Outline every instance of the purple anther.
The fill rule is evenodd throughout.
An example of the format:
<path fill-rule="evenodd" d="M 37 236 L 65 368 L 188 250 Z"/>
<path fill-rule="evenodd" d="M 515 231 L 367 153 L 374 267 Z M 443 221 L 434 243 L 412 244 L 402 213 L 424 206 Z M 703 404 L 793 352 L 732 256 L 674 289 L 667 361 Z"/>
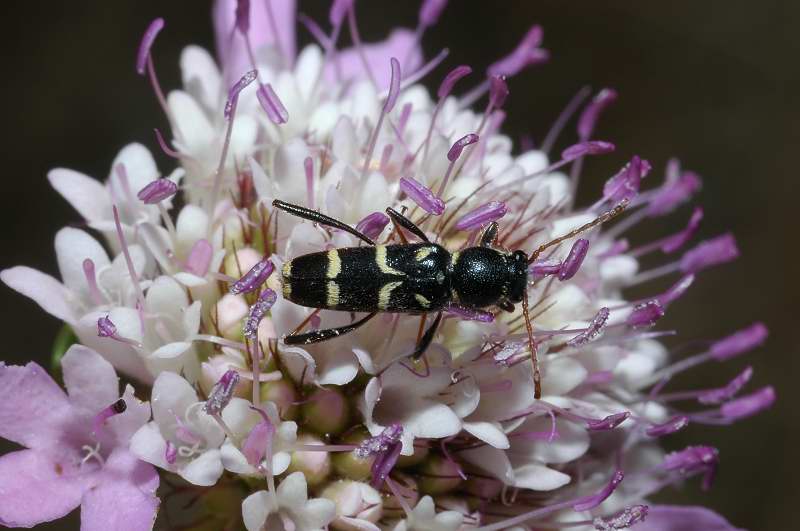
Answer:
<path fill-rule="evenodd" d="M 163 28 L 165 24 L 163 18 L 157 18 L 151 22 L 144 34 L 139 46 L 137 54 L 136 69 L 137 73 L 141 75 L 145 74 L 147 61 L 150 55 L 151 48 L 158 34 Z"/>
<path fill-rule="evenodd" d="M 623 510 L 611 516 L 606 517 L 600 516 L 596 517 L 591 521 L 596 531 L 611 531 L 628 529 L 632 527 L 636 524 L 644 521 L 648 514 L 650 508 L 646 505 L 636 505 L 624 508 Z"/>
<path fill-rule="evenodd" d="M 577 503 L 573 505 L 573 509 L 580 512 L 590 510 L 598 506 L 612 494 L 624 478 L 624 473 L 620 470 L 616 470 L 609 481 L 600 491 L 593 495 L 583 498 Z"/>
<path fill-rule="evenodd" d="M 432 26 L 436 24 L 442 12 L 445 8 L 447 4 L 447 0 L 423 0 L 419 13 L 419 23 L 420 27 L 425 28 Z"/>
<path fill-rule="evenodd" d="M 533 263 L 528 269 L 529 274 L 534 280 L 559 273 L 561 269 L 562 265 L 561 261 L 555 260 L 540 260 Z"/>
<path fill-rule="evenodd" d="M 419 206 L 428 213 L 435 215 L 441 215 L 445 209 L 445 205 L 443 201 L 432 192 L 432 190 L 423 185 L 412 177 L 402 177 L 399 182 L 400 189 Z"/>
<path fill-rule="evenodd" d="M 765 341 L 768 336 L 768 329 L 762 322 L 756 322 L 748 327 L 734 333 L 713 343 L 710 349 L 710 355 L 718 361 L 725 361 L 735 357 L 753 349 L 759 346 Z"/>
<path fill-rule="evenodd" d="M 697 174 L 688 171 L 683 173 L 676 178 L 667 180 L 657 191 L 651 198 L 646 209 L 647 215 L 651 217 L 660 216 L 670 213 L 690 198 L 694 193 L 700 189 L 702 183 L 700 178 Z"/>
<path fill-rule="evenodd" d="M 171 197 L 177 193 L 178 187 L 175 182 L 167 178 L 159 178 L 149 183 L 138 192 L 137 197 L 146 204 L 156 204 L 166 199 Z"/>
<path fill-rule="evenodd" d="M 102 317 L 98 318 L 97 323 L 97 335 L 100 337 L 107 337 L 114 338 L 117 334 L 117 329 L 115 325 L 107 315 Z"/>
<path fill-rule="evenodd" d="M 649 172 L 650 166 L 649 162 L 641 159 L 637 156 L 633 156 L 630 162 L 606 182 L 603 189 L 603 195 L 605 199 L 617 204 L 625 199 L 629 201 L 635 197 L 638 192 L 642 178 Z"/>
<path fill-rule="evenodd" d="M 124 399 L 121 398 L 116 401 L 102 410 L 94 417 L 93 424 L 93 432 L 95 435 L 99 435 L 103 425 L 106 420 L 111 417 L 125 412 L 127 408 L 127 405 Z"/>
<path fill-rule="evenodd" d="M 665 307 L 667 306 L 682 296 L 694 282 L 695 276 L 691 274 L 682 277 L 678 282 L 671 286 L 668 290 L 656 297 L 660 304 Z"/>
<path fill-rule="evenodd" d="M 173 464 L 177 461 L 178 453 L 178 448 L 171 442 L 167 440 L 165 450 L 165 461 L 169 464 Z"/>
<path fill-rule="evenodd" d="M 543 31 L 540 26 L 536 25 L 531 27 L 515 49 L 508 55 L 489 66 L 488 71 L 488 75 L 493 76 L 513 76 L 527 66 L 541 62 L 547 59 L 548 54 L 539 48 L 543 38 Z"/>
<path fill-rule="evenodd" d="M 479 141 L 479 136 L 474 133 L 469 133 L 459 139 L 452 145 L 447 154 L 447 157 L 450 162 L 454 162 L 461 156 L 463 149 L 467 146 L 475 143 Z"/>
<path fill-rule="evenodd" d="M 266 414 L 261 408 L 250 407 L 260 415 L 262 420 L 257 424 L 253 428 L 245 440 L 242 447 L 242 452 L 251 466 L 257 467 L 267 454 L 271 460 L 272 451 L 271 450 L 272 442 L 276 429 L 274 425 Z"/>
<path fill-rule="evenodd" d="M 213 246 L 205 239 L 200 239 L 194 243 L 189 252 L 184 267 L 185 271 L 200 277 L 205 277 L 208 272 L 213 255 Z"/>
<path fill-rule="evenodd" d="M 635 306 L 633 310 L 626 320 L 626 324 L 634 328 L 643 328 L 652 326 L 664 315 L 665 311 L 663 305 L 656 299 L 654 299 Z"/>
<path fill-rule="evenodd" d="M 724 403 L 732 398 L 748 383 L 752 376 L 753 370 L 751 366 L 748 366 L 739 374 L 723 387 L 709 390 L 702 393 L 697 397 L 698 402 L 705 405 L 715 405 Z"/>
<path fill-rule="evenodd" d="M 451 314 L 457 316 L 463 320 L 475 321 L 487 323 L 490 323 L 494 321 L 494 316 L 491 312 L 470 308 L 455 304 L 447 306 L 446 311 Z"/>
<path fill-rule="evenodd" d="M 589 104 L 585 107 L 578 120 L 577 130 L 579 139 L 587 141 L 590 137 L 595 127 L 600 114 L 617 99 L 617 93 L 614 89 L 604 88 L 598 92 Z"/>
<path fill-rule="evenodd" d="M 261 321 L 277 300 L 277 295 L 275 291 L 267 287 L 259 296 L 258 300 L 249 309 L 248 316 L 245 320 L 243 327 L 243 336 L 253 340 L 257 340 L 258 328 Z"/>
<path fill-rule="evenodd" d="M 224 108 L 224 118 L 228 121 L 231 117 L 234 109 L 238 101 L 239 94 L 257 78 L 257 70 L 252 70 L 247 72 L 230 88 L 227 101 Z"/>
<path fill-rule="evenodd" d="M 240 376 L 238 372 L 234 370 L 228 370 L 222 376 L 218 382 L 213 387 L 210 394 L 202 409 L 209 415 L 220 415 L 222 411 L 228 404 L 233 396 L 236 387 L 240 380 Z"/>
<path fill-rule="evenodd" d="M 704 477 L 702 485 L 704 490 L 709 489 L 715 475 L 717 466 L 719 461 L 717 449 L 709 446 L 689 446 L 683 450 L 671 453 L 667 455 L 661 465 L 661 468 L 667 471 L 676 471 L 682 475 L 685 475 L 697 472 L 704 472 Z"/>
<path fill-rule="evenodd" d="M 471 66 L 461 65 L 456 67 L 447 74 L 438 89 L 437 96 L 440 100 L 446 98 L 452 91 L 455 85 L 458 81 L 472 72 Z"/>
<path fill-rule="evenodd" d="M 561 156 L 564 161 L 570 161 L 589 155 L 600 155 L 609 153 L 615 151 L 615 145 L 611 142 L 599 141 L 585 141 L 568 147 L 562 152 Z"/>
<path fill-rule="evenodd" d="M 724 404 L 719 408 L 722 416 L 731 421 L 737 421 L 754 415 L 772 406 L 776 398 L 775 392 L 773 386 L 767 386 L 752 393 L 730 401 Z"/>
<path fill-rule="evenodd" d="M 489 80 L 489 106 L 493 109 L 498 109 L 502 108 L 509 94 L 509 91 L 505 76 L 491 76 Z"/>
<path fill-rule="evenodd" d="M 464 215 L 455 223 L 455 229 L 469 231 L 479 228 L 485 224 L 499 220 L 507 213 L 507 205 L 503 202 L 495 201 L 491 201 L 478 207 Z"/>
<path fill-rule="evenodd" d="M 646 434 L 651 437 L 659 437 L 671 434 L 684 429 L 689 423 L 689 418 L 683 415 L 679 415 L 671 418 L 665 422 L 660 424 L 654 424 L 646 429 Z"/>
<path fill-rule="evenodd" d="M 680 269 L 685 273 L 695 273 L 714 266 L 726 263 L 738 258 L 739 252 L 734 236 L 730 233 L 726 233 L 712 239 L 704 241 L 688 251 L 683 255 L 680 261 Z"/>
<path fill-rule="evenodd" d="M 272 88 L 271 84 L 261 84 L 257 90 L 256 95 L 259 102 L 262 108 L 266 113 L 270 121 L 278 125 L 286 123 L 289 117 L 288 112 L 282 102 Z"/>
<path fill-rule="evenodd" d="M 697 231 L 703 218 L 703 209 L 697 206 L 694 210 L 686 228 L 678 233 L 664 239 L 660 247 L 662 251 L 667 254 L 677 251 L 693 237 Z"/>
<path fill-rule="evenodd" d="M 370 437 L 361 442 L 358 447 L 354 450 L 354 454 L 361 459 L 366 459 L 369 457 L 388 450 L 390 445 L 399 441 L 403 431 L 402 425 L 398 423 L 394 423 L 383 429 L 381 433 L 375 436 Z"/>
<path fill-rule="evenodd" d="M 598 338 L 602 333 L 606 325 L 610 312 L 609 308 L 603 306 L 592 319 L 588 327 L 583 332 L 567 341 L 567 345 L 571 347 L 576 347 L 584 345 Z"/>
<path fill-rule="evenodd" d="M 365 459 L 371 456 L 375 456 L 371 469 L 372 478 L 370 484 L 375 488 L 380 488 L 387 477 L 395 465 L 402 449 L 402 444 L 400 440 L 403 433 L 402 425 L 394 423 L 383 430 L 379 435 L 366 439 L 354 450 L 354 454 L 361 459 Z"/>
<path fill-rule="evenodd" d="M 372 240 L 376 239 L 383 231 L 390 221 L 390 219 L 383 212 L 373 212 L 361 220 L 356 226 L 356 230 L 362 233 Z"/>
<path fill-rule="evenodd" d="M 587 431 L 607 431 L 617 427 L 630 417 L 631 413 L 627 411 L 609 415 L 600 420 L 587 420 Z"/>
<path fill-rule="evenodd" d="M 274 266 L 268 258 L 264 257 L 239 279 L 230 286 L 229 292 L 234 295 L 238 294 L 249 293 L 258 289 L 264 283 L 274 270 Z"/>
<path fill-rule="evenodd" d="M 250 27 L 250 0 L 237 0 L 235 12 L 235 26 L 243 36 L 248 34 Z"/>
<path fill-rule="evenodd" d="M 390 113 L 394 107 L 400 94 L 401 70 L 399 61 L 395 57 L 391 57 L 390 60 L 391 73 L 389 91 L 383 107 L 383 112 L 386 114 Z"/>
<path fill-rule="evenodd" d="M 353 7 L 354 0 L 333 0 L 329 13 L 329 21 L 333 27 L 337 27 L 341 25 L 346 14 Z"/>
<path fill-rule="evenodd" d="M 569 280 L 576 274 L 580 267 L 588 252 L 589 244 L 589 240 L 585 239 L 577 239 L 570 250 L 559 271 L 558 278 L 561 281 Z"/>

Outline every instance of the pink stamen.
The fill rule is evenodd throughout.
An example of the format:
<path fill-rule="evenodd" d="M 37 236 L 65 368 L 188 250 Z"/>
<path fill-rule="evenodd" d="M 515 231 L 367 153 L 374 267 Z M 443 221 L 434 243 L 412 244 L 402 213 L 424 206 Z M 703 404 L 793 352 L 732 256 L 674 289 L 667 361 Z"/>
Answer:
<path fill-rule="evenodd" d="M 179 159 L 181 156 L 181 154 L 170 147 L 165 140 L 162 134 L 158 128 L 154 128 L 154 132 L 158 143 L 163 152 L 168 156 L 172 158 Z"/>
<path fill-rule="evenodd" d="M 89 290 L 90 297 L 96 305 L 101 305 L 106 302 L 98 286 L 96 277 L 95 264 L 91 259 L 88 258 L 83 261 L 82 266 Z"/>
<path fill-rule="evenodd" d="M 313 159 L 309 156 L 304 159 L 304 167 L 306 179 L 307 197 L 307 205 L 310 209 L 314 210 L 314 170 Z"/>
<path fill-rule="evenodd" d="M 144 297 L 137 273 L 134 266 L 123 231 L 118 210 L 116 205 L 112 205 L 112 210 L 118 239 L 129 273 L 137 294 L 137 304 L 139 312 L 140 322 L 142 330 L 144 330 L 144 318 L 143 314 L 144 306 Z"/>
<path fill-rule="evenodd" d="M 362 182 L 367 174 L 375 148 L 385 117 L 392 109 L 396 102 L 399 92 L 399 85 L 401 73 L 399 63 L 395 57 L 390 58 L 391 70 L 390 92 L 383 107 L 376 125 L 371 136 L 365 157 L 361 175 Z M 350 10 L 351 17 L 355 10 Z"/>
<path fill-rule="evenodd" d="M 95 417 L 93 421 L 93 434 L 97 437 L 100 433 L 106 420 L 111 417 L 125 412 L 127 408 L 127 405 L 124 399 L 121 398 L 99 412 Z"/>

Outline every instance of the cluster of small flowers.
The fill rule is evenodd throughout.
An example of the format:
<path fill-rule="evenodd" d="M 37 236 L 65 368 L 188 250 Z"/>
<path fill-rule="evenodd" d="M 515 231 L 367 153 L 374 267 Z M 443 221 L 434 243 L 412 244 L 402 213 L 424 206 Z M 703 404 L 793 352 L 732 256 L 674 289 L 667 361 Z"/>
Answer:
<path fill-rule="evenodd" d="M 1 279 L 67 325 L 75 340 L 59 360 L 67 395 L 35 362 L 22 367 L 0 364 L 0 435 L 26 448 L 0 457 L 0 524 L 25 527 L 60 517 L 80 505 L 82 529 L 151 530 L 159 510 L 166 522 L 187 529 L 424 530 L 561 528 L 636 529 L 733 529 L 724 519 L 700 507 L 647 506 L 649 495 L 698 474 L 709 487 L 719 459 L 714 447 L 696 446 L 664 455 L 658 439 L 694 424 L 730 424 L 768 408 L 776 398 L 771 386 L 738 397 L 753 373 L 749 367 L 727 385 L 709 389 L 666 391 L 673 376 L 705 362 L 726 362 L 762 344 L 768 332 L 757 322 L 676 362 L 657 338 L 674 332 L 651 329 L 702 271 L 737 258 L 736 242 L 728 233 L 687 248 L 701 221 L 703 211 L 695 208 L 685 229 L 649 243 L 630 245 L 624 233 L 640 222 L 670 214 L 689 200 L 700 185 L 699 177 L 670 161 L 662 184 L 639 191 L 652 166 L 636 155 L 606 182 L 602 196 L 589 208 L 574 208 L 574 195 L 586 157 L 611 153 L 615 145 L 592 138 L 598 118 L 617 96 L 611 89 L 575 95 L 541 146 L 513 156 L 511 139 L 500 134 L 510 78 L 548 59 L 539 26 L 533 26 L 514 50 L 479 75 L 460 65 L 445 75 L 433 97 L 418 81 L 432 78 L 446 51 L 424 63 L 419 44 L 444 11 L 446 0 L 423 1 L 416 30 L 397 29 L 381 44 L 361 43 L 353 0 L 334 0 L 326 27 L 295 12 L 294 2 L 217 0 L 214 10 L 218 63 L 202 48 L 187 46 L 180 61 L 184 88 L 163 94 L 150 51 L 165 22 L 156 19 L 146 31 L 135 66 L 151 83 L 172 129 L 171 143 L 156 129 L 158 146 L 178 167 L 163 178 L 147 148 L 133 143 L 118 153 L 105 184 L 69 169 L 52 169 L 48 179 L 103 241 L 77 228 L 63 228 L 54 239 L 61 281 L 24 266 L 4 270 Z M 543 396 L 535 400 L 528 338 L 521 310 L 451 307 L 422 363 L 406 360 L 423 328 L 419 317 L 383 313 L 355 332 L 315 345 L 286 345 L 281 338 L 298 331 L 343 326 L 355 319 L 349 313 L 303 308 L 285 300 L 276 271 L 287 260 L 309 252 L 359 245 L 354 235 L 304 222 L 272 209 L 276 198 L 322 211 L 382 243 L 406 238 L 381 211 L 388 206 L 403 210 L 435 241 L 454 251 L 473 245 L 490 222 L 500 222 L 499 247 L 531 251 L 611 211 L 626 214 L 609 228 L 589 230 L 548 248 L 529 265 L 529 300 Z M 622 297 L 625 288 L 676 273 L 681 277 L 669 290 L 633 302 Z M 575 114 L 578 141 L 552 160 L 550 147 Z M 318 43 L 296 52 L 295 25 L 298 18 Z M 656 252 L 668 257 L 664 266 L 639 272 L 639 258 Z M 336 46 L 345 25 L 355 45 L 347 50 Z M 120 396 L 117 371 L 134 383 L 141 402 L 128 384 Z M 455 95 L 473 77 L 478 85 Z"/>

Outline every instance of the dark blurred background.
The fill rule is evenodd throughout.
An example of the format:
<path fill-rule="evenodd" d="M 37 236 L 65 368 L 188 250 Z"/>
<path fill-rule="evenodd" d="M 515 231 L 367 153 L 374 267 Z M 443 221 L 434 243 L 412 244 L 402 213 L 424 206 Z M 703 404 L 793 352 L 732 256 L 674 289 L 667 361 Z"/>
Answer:
<path fill-rule="evenodd" d="M 587 164 L 582 197 L 585 204 L 598 192 L 605 178 L 632 154 L 640 154 L 654 162 L 653 182 L 660 181 L 665 161 L 674 154 L 705 178 L 700 198 L 707 214 L 700 236 L 709 237 L 730 229 L 735 232 L 744 255 L 739 261 L 705 272 L 685 297 L 670 309 L 663 326 L 679 328 L 683 338 L 714 338 L 761 319 L 772 329 L 767 346 L 729 364 L 705 366 L 683 381 L 686 386 L 725 382 L 749 362 L 756 369 L 752 388 L 773 383 L 780 399 L 771 412 L 729 428 L 692 427 L 668 440 L 671 447 L 703 443 L 718 446 L 723 464 L 715 488 L 703 494 L 694 482 L 660 496 L 661 501 L 709 505 L 745 529 L 796 530 L 798 454 L 800 437 L 796 413 L 800 343 L 797 327 L 800 292 L 797 272 L 798 210 L 797 162 L 800 77 L 798 68 L 800 3 L 783 1 L 560 2 L 556 0 L 523 0 L 501 2 L 453 1 L 423 43 L 429 57 L 445 46 L 452 50 L 446 66 L 467 63 L 479 70 L 512 49 L 533 22 L 545 26 L 545 46 L 553 52 L 550 64 L 530 70 L 511 80 L 505 132 L 515 139 L 527 134 L 540 141 L 559 112 L 582 85 L 617 88 L 621 98 L 603 117 L 596 137 L 616 142 L 617 153 Z M 165 88 L 179 87 L 178 57 L 183 45 L 194 43 L 211 48 L 210 1 L 139 1 L 29 2 L 3 3 L 4 32 L 0 33 L 4 60 L 3 192 L 0 197 L 3 220 L 1 268 L 24 263 L 57 276 L 52 240 L 59 227 L 79 221 L 78 215 L 47 185 L 47 169 L 62 165 L 104 179 L 117 150 L 130 141 L 142 141 L 158 153 L 151 128 L 166 126 L 147 83 L 134 72 L 135 53 L 143 30 L 154 16 L 163 16 L 168 24 L 155 45 L 156 65 Z M 45 364 L 58 323 L 25 298 L 0 285 L 2 305 L 3 360 L 17 364 L 33 358 Z M 378 40 L 394 25 L 415 26 L 417 2 L 358 2 L 359 27 L 367 40 Z M 328 1 L 300 1 L 301 10 L 326 24 Z M 670 232 L 671 228 L 658 221 L 637 234 L 642 239 Z M 69 520 L 43 529 L 78 529 L 76 514 Z M 668 222 L 682 228 L 689 211 L 685 208 Z M 428 80 L 434 88 L 447 69 L 441 67 Z M 164 174 L 172 167 L 163 156 L 157 160 Z M 297 29 L 302 43 L 310 40 L 305 30 Z"/>

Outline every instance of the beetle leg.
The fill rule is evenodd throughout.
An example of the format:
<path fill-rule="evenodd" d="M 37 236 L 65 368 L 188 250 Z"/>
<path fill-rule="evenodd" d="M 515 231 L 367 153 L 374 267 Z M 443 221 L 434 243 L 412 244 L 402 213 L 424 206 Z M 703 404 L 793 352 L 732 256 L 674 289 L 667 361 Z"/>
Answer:
<path fill-rule="evenodd" d="M 389 207 L 385 211 L 395 225 L 404 228 L 425 242 L 429 242 L 428 238 L 422 230 L 410 220 L 395 210 Z"/>
<path fill-rule="evenodd" d="M 377 314 L 377 312 L 373 312 L 360 320 L 341 327 L 319 330 L 314 331 L 302 334 L 292 334 L 288 335 L 283 338 L 285 344 L 290 345 L 305 345 L 320 342 L 346 334 L 355 330 L 365 324 Z"/>
<path fill-rule="evenodd" d="M 442 318 L 442 312 L 439 312 L 433 323 L 431 325 L 426 331 L 418 343 L 414 351 L 410 356 L 416 360 L 419 359 L 425 352 L 432 342 L 433 338 Z"/>
<path fill-rule="evenodd" d="M 495 222 L 491 222 L 486 228 L 483 232 L 480 239 L 480 247 L 493 247 L 497 239 L 499 228 L 498 224 Z"/>
<path fill-rule="evenodd" d="M 301 218 L 306 219 L 311 221 L 347 232 L 357 237 L 370 245 L 375 245 L 374 241 L 356 229 L 340 221 L 316 211 L 297 205 L 275 199 L 272 204 L 274 207 Z"/>

